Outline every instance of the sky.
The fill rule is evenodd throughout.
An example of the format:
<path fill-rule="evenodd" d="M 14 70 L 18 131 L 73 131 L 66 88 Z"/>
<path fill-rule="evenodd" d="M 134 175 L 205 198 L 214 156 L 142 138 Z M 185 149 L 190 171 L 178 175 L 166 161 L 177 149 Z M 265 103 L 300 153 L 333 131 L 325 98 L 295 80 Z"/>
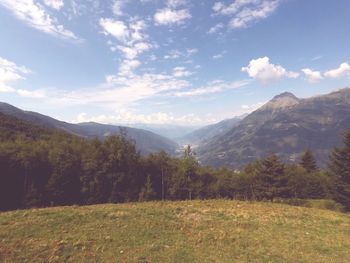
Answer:
<path fill-rule="evenodd" d="M 70 122 L 96 121 L 101 123 L 120 124 L 143 123 L 197 126 L 216 122 L 253 111 L 278 94 L 287 91 L 304 98 L 327 93 L 350 85 L 350 1 L 346 0 L 202 0 L 99 0 L 0 0 L 0 101 L 9 103 L 20 108 L 37 112 Z"/>

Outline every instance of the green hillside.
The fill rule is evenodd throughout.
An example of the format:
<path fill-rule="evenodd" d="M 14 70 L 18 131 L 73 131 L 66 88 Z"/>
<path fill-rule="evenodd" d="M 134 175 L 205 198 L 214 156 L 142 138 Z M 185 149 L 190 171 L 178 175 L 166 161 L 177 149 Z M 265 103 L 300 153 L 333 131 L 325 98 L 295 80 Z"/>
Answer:
<path fill-rule="evenodd" d="M 280 204 L 246 202 L 218 200 L 219 201 L 198 201 L 139 203 L 112 205 L 100 205 L 80 207 L 62 207 L 0 213 L 0 262 L 6 262 L 294 262 L 350 262 L 350 215 L 331 211 L 289 206 Z"/>

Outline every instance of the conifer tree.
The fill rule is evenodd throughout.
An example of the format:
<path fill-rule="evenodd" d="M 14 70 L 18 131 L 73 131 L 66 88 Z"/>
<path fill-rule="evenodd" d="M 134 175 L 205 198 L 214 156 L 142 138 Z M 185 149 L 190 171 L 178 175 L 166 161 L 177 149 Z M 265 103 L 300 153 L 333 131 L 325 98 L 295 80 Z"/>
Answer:
<path fill-rule="evenodd" d="M 272 200 L 277 197 L 285 197 L 288 195 L 287 191 L 288 179 L 285 173 L 285 167 L 283 163 L 279 159 L 277 155 L 273 154 L 261 161 L 261 164 L 258 169 L 257 174 L 257 179 L 256 177 L 257 183 L 256 187 L 258 191 L 256 194 L 259 199 L 265 199 Z"/>
<path fill-rule="evenodd" d="M 301 160 L 300 165 L 309 173 L 310 173 L 318 171 L 317 163 L 311 150 L 310 149 L 306 149 L 303 154 L 301 158 Z"/>
<path fill-rule="evenodd" d="M 334 196 L 335 200 L 344 205 L 345 209 L 350 212 L 350 130 L 344 134 L 344 140 L 343 138 L 344 146 L 341 148 L 335 148 L 332 153 L 330 157 L 330 161 L 328 167 L 329 174 L 333 177 L 335 181 L 334 190 Z"/>

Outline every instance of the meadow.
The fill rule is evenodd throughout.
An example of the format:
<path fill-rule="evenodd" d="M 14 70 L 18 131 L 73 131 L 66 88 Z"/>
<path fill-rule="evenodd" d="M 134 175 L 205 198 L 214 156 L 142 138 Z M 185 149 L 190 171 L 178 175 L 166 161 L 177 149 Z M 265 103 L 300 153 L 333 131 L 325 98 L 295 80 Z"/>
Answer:
<path fill-rule="evenodd" d="M 297 207 L 283 204 L 224 200 L 203 201 L 157 202 L 60 207 L 14 211 L 0 213 L 0 262 L 7 262 L 209 262 L 337 262 L 350 262 L 350 214 L 313 208 Z"/>

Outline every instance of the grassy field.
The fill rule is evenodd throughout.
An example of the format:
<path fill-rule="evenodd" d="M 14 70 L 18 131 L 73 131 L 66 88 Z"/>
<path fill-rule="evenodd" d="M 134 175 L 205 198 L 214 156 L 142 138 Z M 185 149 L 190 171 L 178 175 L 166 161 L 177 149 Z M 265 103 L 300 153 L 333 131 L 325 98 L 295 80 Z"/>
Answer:
<path fill-rule="evenodd" d="M 328 262 L 350 262 L 350 215 L 331 211 L 289 206 L 271 203 L 256 203 L 222 200 L 209 201 L 159 202 L 112 205 L 102 205 L 79 207 L 64 207 L 0 213 L 0 262 L 6 262 L 266 262 Z"/>

